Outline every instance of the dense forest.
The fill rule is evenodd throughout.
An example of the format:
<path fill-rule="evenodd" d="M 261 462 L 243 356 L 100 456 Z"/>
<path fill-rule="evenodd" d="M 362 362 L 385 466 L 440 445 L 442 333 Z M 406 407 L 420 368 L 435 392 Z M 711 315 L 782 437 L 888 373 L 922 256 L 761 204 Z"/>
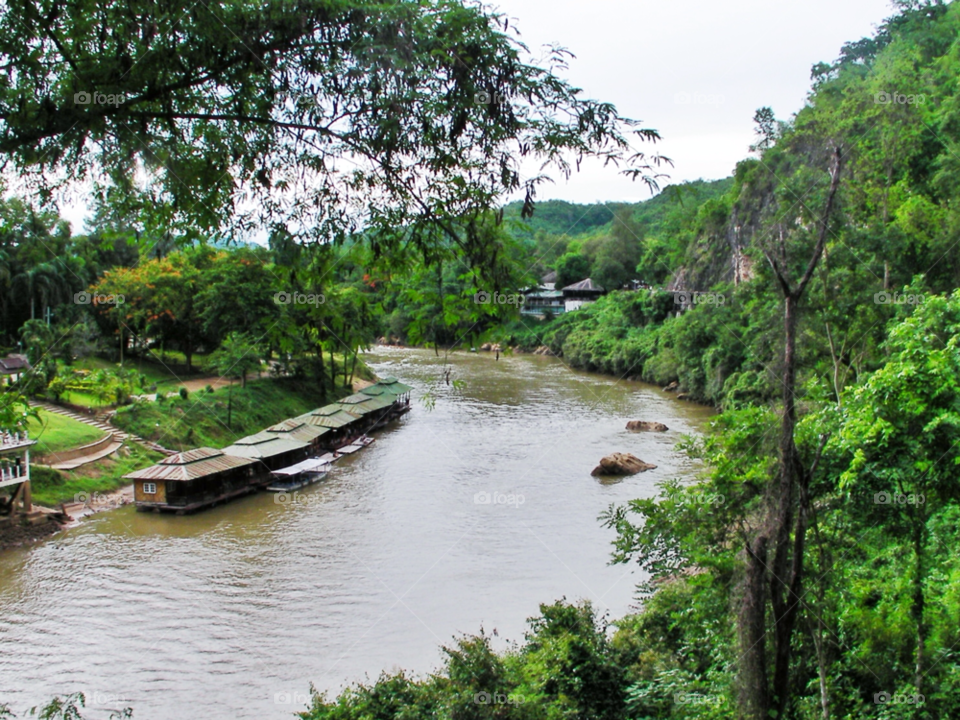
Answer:
<path fill-rule="evenodd" d="M 947 718 L 960 714 L 960 289 L 960 4 L 903 1 L 873 36 L 843 45 L 838 60 L 813 66 L 808 102 L 793 118 L 777 119 L 767 107 L 756 111 L 756 145 L 728 179 L 667 185 L 646 202 L 585 205 L 527 199 L 492 211 L 488 200 L 520 184 L 477 189 L 470 212 L 394 217 L 385 199 L 362 230 L 328 217 L 336 242 L 306 244 L 281 228 L 262 246 L 237 244 L 228 234 L 162 231 L 165 222 L 211 220 L 175 212 L 184 197 L 135 222 L 119 209 L 132 198 L 102 203 L 85 234 L 76 234 L 58 216 L 15 197 L 0 203 L 0 345 L 27 353 L 37 368 L 20 389 L 23 395 L 59 397 L 71 383 L 63 368 L 84 354 L 128 358 L 176 353 L 189 369 L 198 353 L 222 375 L 246 376 L 249 358 L 270 360 L 278 372 L 331 386 L 379 336 L 433 348 L 469 348 L 486 339 L 523 352 L 546 346 L 572 367 L 664 385 L 719 410 L 707 435 L 680 446 L 704 468 L 696 483 L 665 482 L 658 497 L 612 507 L 598 520 L 617 532 L 610 561 L 641 568 L 640 611 L 623 618 L 601 618 L 589 604 L 546 598 L 522 643 L 501 653 L 487 634 L 459 638 L 445 649 L 445 665 L 429 676 L 391 673 L 332 697 L 316 694 L 303 719 L 437 718 Z M 588 308 L 536 321 L 510 307 L 476 303 L 478 291 L 520 292 L 556 271 L 558 287 L 590 277 L 610 292 Z M 16 427 L 21 396 L 4 393 L 0 425 Z M 579 137 L 565 136 L 565 149 L 578 148 Z M 434 161 L 454 165 L 456 153 Z"/>

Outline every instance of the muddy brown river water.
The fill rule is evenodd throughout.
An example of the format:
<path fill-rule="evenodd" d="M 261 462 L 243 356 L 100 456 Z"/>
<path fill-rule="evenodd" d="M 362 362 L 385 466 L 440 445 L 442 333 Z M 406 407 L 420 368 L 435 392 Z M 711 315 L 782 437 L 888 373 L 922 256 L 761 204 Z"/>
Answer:
<path fill-rule="evenodd" d="M 284 504 L 264 493 L 188 517 L 136 513 L 132 506 L 101 514 L 46 542 L 0 554 L 0 701 L 18 713 L 57 694 L 80 691 L 87 694 L 87 717 L 106 717 L 110 710 L 130 705 L 140 720 L 288 718 L 306 705 L 310 683 L 333 694 L 344 685 L 402 668 L 421 675 L 438 667 L 441 647 L 458 634 L 497 630 L 500 641 L 522 639 L 526 619 L 545 601 L 586 598 L 615 618 L 630 610 L 637 576 L 629 567 L 607 565 L 613 533 L 601 527 L 596 517 L 610 504 L 655 494 L 658 479 L 692 476 L 696 468 L 674 448 L 683 434 L 696 433 L 711 413 L 650 386 L 572 371 L 554 358 L 461 353 L 451 355 L 452 379 L 463 381 L 462 389 L 442 383 L 443 358 L 422 350 L 379 348 L 366 359 L 381 376 L 393 375 L 415 387 L 412 413 L 378 434 L 374 445 L 338 463 L 325 481 Z M 602 455 L 629 451 L 659 468 L 609 485 L 589 476 Z M 623 428 L 629 419 L 657 420 L 671 427 L 667 433 L 630 433 Z M 432 409 L 417 400 L 429 392 Z"/>

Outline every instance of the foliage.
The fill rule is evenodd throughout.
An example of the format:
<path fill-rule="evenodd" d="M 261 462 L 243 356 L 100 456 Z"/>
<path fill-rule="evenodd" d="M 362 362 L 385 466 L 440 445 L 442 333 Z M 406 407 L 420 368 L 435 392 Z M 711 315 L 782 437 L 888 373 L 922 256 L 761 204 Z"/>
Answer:
<path fill-rule="evenodd" d="M 579 90 L 557 76 L 570 54 L 554 47 L 542 66 L 533 64 L 507 18 L 482 6 L 450 0 L 385 4 L 354 0 L 337 4 L 308 0 L 293 10 L 285 2 L 251 3 L 234 0 L 215 11 L 202 5 L 189 14 L 171 13 L 155 2 L 103 6 L 91 2 L 62 6 L 46 1 L 10 4 L 0 21 L 0 63 L 21 69 L 0 91 L 0 151 L 48 197 L 59 183 L 92 178 L 98 196 L 137 217 L 138 228 L 159 236 L 176 226 L 191 240 L 220 230 L 241 231 L 253 223 L 291 233 L 305 240 L 343 240 L 356 229 L 357 217 L 345 208 L 361 207 L 372 246 L 384 254 L 411 243 L 429 256 L 441 237 L 458 244 L 471 265 L 491 271 L 496 265 L 496 240 L 477 232 L 460 236 L 448 229 L 451 222 L 473 221 L 509 193 L 524 191 L 528 211 L 538 186 L 573 171 L 571 158 L 591 157 L 625 165 L 623 172 L 655 182 L 653 162 L 630 146 L 632 141 L 656 140 L 658 134 L 620 116 L 612 105 L 584 98 Z M 526 157 L 542 167 L 533 177 L 523 178 L 519 167 Z"/>
<path fill-rule="evenodd" d="M 349 687 L 332 701 L 315 691 L 310 709 L 298 715 L 305 720 L 335 719 L 410 718 L 441 716 L 477 720 L 489 718 L 569 720 L 613 720 L 624 716 L 623 672 L 616 662 L 614 649 L 606 634 L 606 627 L 588 603 L 574 605 L 563 601 L 540 605 L 540 615 L 530 620 L 523 645 L 499 654 L 492 649 L 490 636 L 483 634 L 461 638 L 451 647 L 444 647 L 445 663 L 441 673 L 417 680 L 401 673 L 381 676 L 374 684 Z"/>

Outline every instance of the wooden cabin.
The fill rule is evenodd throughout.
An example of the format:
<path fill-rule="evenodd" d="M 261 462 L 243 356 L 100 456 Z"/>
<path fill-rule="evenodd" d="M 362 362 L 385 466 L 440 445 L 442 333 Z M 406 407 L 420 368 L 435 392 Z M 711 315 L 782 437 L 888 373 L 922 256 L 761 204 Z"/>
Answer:
<path fill-rule="evenodd" d="M 311 426 L 327 428 L 328 432 L 324 437 L 324 444 L 327 449 L 335 449 L 349 442 L 358 432 L 362 416 L 349 411 L 339 403 L 333 403 L 296 418 L 295 421 L 301 421 Z"/>
<path fill-rule="evenodd" d="M 138 510 L 171 511 L 180 514 L 194 511 L 257 490 L 266 479 L 255 459 L 230 455 L 220 450 L 204 447 L 172 455 L 155 465 L 123 476 L 133 481 L 135 504 Z"/>
<path fill-rule="evenodd" d="M 264 432 L 274 435 L 281 439 L 291 439 L 308 444 L 310 455 L 326 450 L 325 438 L 330 433 L 330 428 L 309 424 L 305 421 L 293 418 L 286 420 L 268 428 Z"/>
<path fill-rule="evenodd" d="M 264 431 L 238 440 L 223 450 L 225 454 L 259 461 L 263 467 L 261 471 L 267 472 L 294 464 L 308 457 L 311 451 L 311 443 L 286 436 L 282 434 Z"/>

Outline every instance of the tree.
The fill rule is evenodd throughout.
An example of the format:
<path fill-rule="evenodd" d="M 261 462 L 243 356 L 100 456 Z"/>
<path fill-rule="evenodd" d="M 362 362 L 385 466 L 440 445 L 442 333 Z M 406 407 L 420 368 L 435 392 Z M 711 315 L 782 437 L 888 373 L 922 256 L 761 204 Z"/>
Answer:
<path fill-rule="evenodd" d="M 559 289 L 581 281 L 589 277 L 591 269 L 591 265 L 589 257 L 580 253 L 569 252 L 558 258 L 555 268 L 557 273 L 557 277 L 555 287 Z"/>
<path fill-rule="evenodd" d="M 28 417 L 37 417 L 37 411 L 31 409 L 25 395 L 11 388 L 5 388 L 0 395 L 0 431 L 14 432 L 26 430 Z"/>
<path fill-rule="evenodd" d="M 886 363 L 859 386 L 850 390 L 841 411 L 839 430 L 833 445 L 845 461 L 840 485 L 862 511 L 855 515 L 865 527 L 880 525 L 891 538 L 906 540 L 913 559 L 911 610 L 910 614 L 915 630 L 914 653 L 914 689 L 919 694 L 929 693 L 932 679 L 923 680 L 938 661 L 927 660 L 929 624 L 926 597 L 931 571 L 931 519 L 944 513 L 957 498 L 957 470 L 960 465 L 960 290 L 948 298 L 928 297 L 915 312 L 892 329 L 887 346 L 890 356 Z"/>
<path fill-rule="evenodd" d="M 251 338 L 242 333 L 231 333 L 224 341 L 219 349 L 211 355 L 208 361 L 212 370 L 222 377 L 232 377 L 239 376 L 241 380 L 241 387 L 245 389 L 247 373 L 260 367 L 261 363 L 259 357 L 260 349 Z M 232 398 L 233 384 L 228 387 L 228 411 L 226 425 L 230 427 L 232 419 Z"/>
<path fill-rule="evenodd" d="M 790 277 L 790 256 L 786 239 L 793 229 L 780 226 L 775 247 L 760 246 L 773 271 L 784 301 L 783 319 L 784 335 L 783 364 L 781 373 L 782 401 L 778 477 L 772 485 L 767 517 L 746 546 L 747 576 L 741 613 L 740 628 L 744 651 L 744 705 L 750 717 L 765 718 L 772 712 L 782 718 L 790 698 L 790 665 L 794 629 L 799 611 L 804 570 L 805 543 L 810 511 L 809 486 L 813 468 L 803 465 L 795 440 L 797 417 L 796 402 L 798 361 L 797 334 L 800 302 L 813 276 L 825 248 L 841 171 L 841 151 L 838 146 L 833 153 L 829 188 L 816 232 L 816 242 L 801 277 L 795 283 Z M 765 637 L 767 633 L 765 623 L 767 596 L 771 602 L 774 624 L 774 654 L 773 677 L 768 681 Z M 770 549 L 773 553 L 773 562 L 768 562 Z"/>
<path fill-rule="evenodd" d="M 280 309 L 273 299 L 273 295 L 281 288 L 275 287 L 278 281 L 277 274 L 268 265 L 265 251 L 258 251 L 246 248 L 238 248 L 227 252 L 220 252 L 210 260 L 210 266 L 203 271 L 197 301 L 203 325 L 203 335 L 216 345 L 232 332 L 247 333 L 256 337 L 261 337 L 268 332 L 272 323 L 276 322 Z"/>
<path fill-rule="evenodd" d="M 458 0 L 384 3 L 355 0 L 333 5 L 325 0 L 255 3 L 232 0 L 219 7 L 199 5 L 186 13 L 170 13 L 160 2 L 9 2 L 0 21 L 0 65 L 19 69 L 0 92 L 0 151 L 49 198 L 59 179 L 107 178 L 96 184 L 96 195 L 139 217 L 141 228 L 158 237 L 175 225 L 189 240 L 222 228 L 283 227 L 303 239 L 343 239 L 362 222 L 379 253 L 395 250 L 408 242 L 429 253 L 439 231 L 474 263 L 487 268 L 494 260 L 472 236 L 455 233 L 450 223 L 488 211 L 507 193 L 524 191 L 526 216 L 531 211 L 536 190 L 554 174 L 570 175 L 573 157 L 620 163 L 627 174 L 656 186 L 658 158 L 635 152 L 631 141 L 656 141 L 657 133 L 620 116 L 611 104 L 582 98 L 579 90 L 556 76 L 570 54 L 555 48 L 543 67 L 524 61 L 528 54 L 506 17 Z M 525 157 L 535 159 L 544 170 L 525 180 L 519 169 Z M 363 207 L 360 217 L 345 209 Z"/>
<path fill-rule="evenodd" d="M 261 366 L 260 354 L 262 349 L 248 334 L 233 332 L 226 337 L 218 350 L 211 356 L 210 361 L 211 366 L 216 373 L 223 377 L 240 377 L 242 389 L 246 387 L 247 374 Z"/>

